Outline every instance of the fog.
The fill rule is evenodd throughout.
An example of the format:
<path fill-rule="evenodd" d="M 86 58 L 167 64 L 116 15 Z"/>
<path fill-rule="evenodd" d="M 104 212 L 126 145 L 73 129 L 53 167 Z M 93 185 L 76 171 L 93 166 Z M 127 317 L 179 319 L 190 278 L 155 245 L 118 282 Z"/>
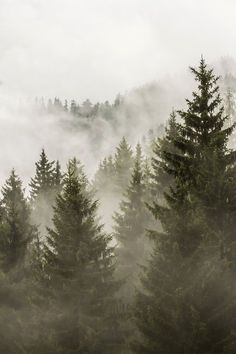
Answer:
<path fill-rule="evenodd" d="M 0 95 L 0 134 L 2 154 L 0 159 L 1 167 L 0 178 L 2 183 L 13 166 L 23 179 L 26 184 L 34 172 L 34 162 L 38 159 L 41 149 L 44 147 L 50 159 L 55 160 L 59 159 L 64 169 L 69 158 L 75 156 L 80 159 L 85 166 L 87 174 L 92 178 L 98 166 L 99 161 L 105 157 L 114 153 L 115 149 L 122 137 L 126 136 L 132 146 L 142 141 L 143 137 L 148 133 L 149 129 L 156 128 L 161 124 L 165 123 L 175 102 L 176 106 L 183 102 L 183 92 L 190 89 L 192 82 L 187 80 L 184 90 L 182 86 L 182 81 L 166 79 L 164 81 L 151 83 L 132 90 L 124 96 L 125 100 L 123 109 L 117 111 L 115 115 L 116 123 L 99 115 L 92 119 L 79 118 L 63 112 L 43 112 L 37 109 L 33 99 L 20 98 L 6 93 Z"/>
<path fill-rule="evenodd" d="M 201 53 L 210 62 L 224 55 L 234 56 L 236 49 L 234 37 L 234 17 L 236 6 L 234 0 L 205 0 L 198 1 L 178 0 L 172 3 L 160 0 L 121 0 L 117 2 L 109 0 L 89 0 L 85 2 L 81 0 L 21 0 L 0 0 L 0 79 L 2 83 L 1 90 L 27 96 L 68 97 L 84 100 L 89 97 L 93 101 L 111 100 L 119 92 L 123 92 L 164 76 L 178 73 L 186 69 L 189 64 L 198 62 Z"/>
<path fill-rule="evenodd" d="M 33 172 L 33 163 L 44 146 L 52 159 L 60 159 L 63 165 L 71 155 L 77 155 L 82 161 L 86 161 L 87 172 L 92 176 L 100 159 L 112 152 L 123 135 L 128 136 L 131 144 L 135 144 L 151 127 L 166 121 L 171 110 L 182 106 L 192 87 L 192 83 L 187 68 L 190 63 L 197 63 L 202 53 L 210 63 L 215 63 L 223 56 L 234 56 L 235 46 L 233 24 L 236 5 L 233 1 L 217 1 L 209 0 L 202 2 L 181 0 L 170 3 L 163 1 L 132 1 L 91 1 L 60 0 L 47 2 L 43 0 L 0 0 L 0 128 L 2 153 L 1 158 L 1 179 L 5 177 L 9 170 L 14 166 L 26 181 Z M 47 116 L 42 117 L 32 110 L 31 103 L 35 97 L 70 99 L 74 98 L 80 102 L 88 98 L 93 102 L 109 100 L 113 101 L 118 93 L 126 95 L 139 109 L 138 116 L 131 130 L 127 123 L 127 117 L 122 116 L 119 121 L 119 125 L 114 132 L 109 124 L 101 118 L 91 125 L 90 132 L 80 131 L 73 132 L 65 127 L 64 123 L 72 118 Z M 90 143 L 96 141 L 96 135 L 100 136 L 97 149 Z M 142 93 L 133 90 L 142 86 Z"/>
<path fill-rule="evenodd" d="M 235 353 L 236 314 L 235 301 L 235 241 L 236 179 L 235 152 L 236 134 L 231 132 L 230 124 L 236 122 L 236 56 L 235 23 L 236 3 L 232 0 L 119 0 L 0 0 L 0 306 L 0 352 L 9 354 L 60 353 L 148 354 L 153 353 L 177 354 L 182 353 Z M 189 65 L 200 70 L 191 72 Z M 217 84 L 223 99 L 219 100 Z M 218 81 L 209 68 L 213 68 Z"/>

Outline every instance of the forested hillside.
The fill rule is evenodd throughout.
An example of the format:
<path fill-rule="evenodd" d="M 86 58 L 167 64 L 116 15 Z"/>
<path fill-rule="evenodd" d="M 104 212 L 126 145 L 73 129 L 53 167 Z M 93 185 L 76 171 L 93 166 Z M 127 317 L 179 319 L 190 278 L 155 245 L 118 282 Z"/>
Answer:
<path fill-rule="evenodd" d="M 221 78 L 202 58 L 198 66 L 190 69 L 195 89 L 190 91 L 183 107 L 170 108 L 167 122 L 155 119 L 155 94 L 162 95 L 157 85 L 149 86 L 135 91 L 142 99 L 132 101 L 130 96 L 118 96 L 113 103 L 93 104 L 88 100 L 81 104 L 73 100 L 63 102 L 57 98 L 47 102 L 37 99 L 33 108 L 42 118 L 51 114 L 54 120 L 63 115 L 63 129 L 89 131 L 91 125 L 102 119 L 115 131 L 119 125 L 119 119 L 132 125 L 141 121 L 140 107 L 133 102 L 139 102 L 149 118 L 141 139 L 129 141 L 130 135 L 123 135 L 110 154 L 103 156 L 99 164 L 93 167 L 94 173 L 87 176 L 86 165 L 92 161 L 85 161 L 75 152 L 64 167 L 60 155 L 54 161 L 43 146 L 27 184 L 13 168 L 2 187 L 0 207 L 0 352 L 12 354 L 92 353 L 111 354 L 217 354 L 232 354 L 236 352 L 236 262 L 236 171 L 235 128 L 236 122 L 234 77 L 228 74 Z"/>

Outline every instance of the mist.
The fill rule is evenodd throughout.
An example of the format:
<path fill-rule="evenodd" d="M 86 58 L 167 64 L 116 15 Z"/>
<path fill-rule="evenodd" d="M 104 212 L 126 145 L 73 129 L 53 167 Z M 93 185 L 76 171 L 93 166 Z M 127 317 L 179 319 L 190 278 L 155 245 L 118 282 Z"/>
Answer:
<path fill-rule="evenodd" d="M 234 1 L 204 1 L 204 12 L 198 1 L 178 1 L 171 5 L 163 1 L 120 1 L 115 4 L 110 1 L 64 1 L 34 1 L 25 0 L 20 2 L 3 0 L 0 6 L 0 82 L 0 120 L 2 136 L 2 146 L 8 158 L 2 161 L 1 180 L 14 165 L 25 180 L 32 174 L 32 165 L 43 146 L 54 160 L 61 157 L 63 165 L 72 154 L 87 162 L 87 172 L 92 176 L 100 159 L 113 152 L 116 145 L 123 135 L 127 136 L 131 144 L 136 144 L 151 127 L 167 121 L 171 109 L 181 107 L 184 103 L 184 99 L 193 87 L 187 66 L 198 61 L 201 54 L 211 63 L 219 62 L 219 57 L 234 57 L 233 16 L 235 8 Z M 101 116 L 92 127 L 93 133 L 70 132 L 62 127 L 66 118 L 41 117 L 31 110 L 31 104 L 36 97 L 68 99 L 75 99 L 81 102 L 88 98 L 94 103 L 114 100 L 118 93 L 125 95 L 137 105 L 137 121 L 131 131 L 125 118 L 121 117 L 118 129 L 114 134 L 110 132 L 110 127 Z M 98 149 L 94 149 L 90 143 L 98 132 L 103 132 L 104 136 L 98 144 Z M 19 101 L 23 101 L 25 110 L 18 110 Z M 133 89 L 146 86 L 142 92 Z M 14 144 L 10 143 L 9 130 Z M 190 45 L 194 37 L 194 46 Z M 17 151 L 12 147 L 17 144 Z M 63 139 L 59 138 L 63 132 Z"/>
<path fill-rule="evenodd" d="M 162 0 L 87 0 L 21 0 L 0 0 L 0 280 L 0 353 L 17 354 L 74 354 L 180 354 L 185 353 L 208 354 L 232 354 L 236 352 L 236 283 L 236 237 L 236 163 L 236 44 L 234 40 L 236 4 L 234 0 L 180 0 L 169 2 Z"/>
<path fill-rule="evenodd" d="M 225 1 L 219 0 L 195 1 L 179 0 L 172 4 L 165 1 L 122 0 L 115 3 L 109 0 L 77 1 L 53 0 L 48 3 L 43 0 L 24 0 L 19 3 L 15 0 L 1 0 L 0 11 L 1 30 L 0 35 L 0 79 L 7 92 L 13 92 L 20 96 L 25 95 L 30 97 L 41 96 L 64 98 L 68 97 L 84 100 L 89 97 L 93 101 L 112 100 L 118 92 L 123 92 L 151 81 L 186 70 L 189 65 L 198 61 L 202 53 L 210 63 L 221 56 L 235 56 L 234 25 L 235 2 L 230 0 Z"/>

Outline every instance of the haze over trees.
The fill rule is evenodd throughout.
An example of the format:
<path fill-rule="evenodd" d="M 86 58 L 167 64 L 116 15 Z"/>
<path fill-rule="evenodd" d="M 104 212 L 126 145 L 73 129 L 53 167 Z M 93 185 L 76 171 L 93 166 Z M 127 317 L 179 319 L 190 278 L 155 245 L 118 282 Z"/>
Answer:
<path fill-rule="evenodd" d="M 232 84 L 222 91 L 219 87 L 220 80 L 202 58 L 198 67 L 191 70 L 196 86 L 191 98 L 187 99 L 185 108 L 171 111 L 165 128 L 156 126 L 134 147 L 124 135 L 110 155 L 103 157 L 94 176 L 88 178 L 80 158 L 71 156 L 66 168 L 61 168 L 60 161 L 51 160 L 44 148 L 35 164 L 35 173 L 29 182 L 29 187 L 25 192 L 20 178 L 14 168 L 2 188 L 0 208 L 0 352 L 14 354 L 90 353 L 101 354 L 232 354 L 236 352 L 236 261 L 236 152 L 234 148 L 235 112 L 235 101 Z M 125 105 L 125 98 L 119 95 L 114 103 L 92 104 L 89 99 L 80 104 L 74 100 L 62 102 L 59 98 L 45 102 L 37 100 L 37 107 L 48 114 L 63 114 L 73 116 L 73 121 L 84 118 L 84 125 L 89 120 L 94 123 L 100 114 L 116 126 L 118 111 L 127 109 L 131 126 L 135 120 L 135 111 Z"/>

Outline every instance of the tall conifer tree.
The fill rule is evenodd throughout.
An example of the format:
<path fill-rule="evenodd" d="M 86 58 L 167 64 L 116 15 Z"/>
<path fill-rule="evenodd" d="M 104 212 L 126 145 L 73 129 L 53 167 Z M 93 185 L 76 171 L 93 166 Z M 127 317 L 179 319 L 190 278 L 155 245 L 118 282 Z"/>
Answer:
<path fill-rule="evenodd" d="M 114 228 L 114 236 L 118 243 L 117 251 L 118 263 L 118 267 L 117 271 L 121 277 L 125 275 L 125 284 L 123 287 L 124 297 L 125 301 L 131 302 L 138 280 L 139 267 L 144 261 L 146 255 L 147 257 L 148 239 L 145 240 L 145 234 L 146 228 L 150 227 L 151 219 L 151 213 L 147 208 L 145 202 L 146 202 L 147 192 L 144 182 L 143 163 L 143 158 L 140 144 L 138 144 L 136 148 L 136 155 L 131 180 L 123 199 L 120 204 L 120 211 L 114 214 L 114 219 L 115 223 Z"/>
<path fill-rule="evenodd" d="M 155 241 L 155 249 L 143 279 L 144 291 L 137 296 L 136 318 L 138 327 L 142 336 L 136 345 L 136 352 L 141 353 L 227 353 L 228 348 L 233 346 L 236 326 L 235 319 L 236 308 L 234 303 L 235 287 L 233 280 L 235 269 L 235 238 L 234 234 L 235 226 L 235 199 L 234 194 L 235 184 L 233 180 L 235 153 L 227 148 L 228 139 L 234 127 L 224 128 L 227 118 L 223 114 L 217 81 L 212 69 L 208 69 L 203 58 L 198 69 L 191 69 L 198 84 L 198 91 L 193 93 L 193 101 L 187 100 L 188 110 L 178 112 L 184 123 L 177 125 L 178 133 L 171 141 L 178 151 L 164 150 L 161 156 L 161 168 L 173 178 L 174 183 L 165 194 L 166 205 L 162 206 L 156 202 L 151 209 L 153 213 L 162 223 L 163 232 L 150 232 Z"/>
<path fill-rule="evenodd" d="M 40 195 L 46 195 L 51 192 L 51 188 L 53 187 L 54 183 L 54 161 L 50 162 L 48 159 L 44 149 L 42 149 L 42 151 L 40 155 L 40 158 L 38 162 L 36 162 L 36 168 L 35 177 L 31 179 L 31 181 L 29 185 L 31 189 L 30 193 L 31 195 L 31 199 L 33 200 L 37 199 Z"/>
<path fill-rule="evenodd" d="M 56 161 L 49 161 L 44 149 L 42 149 L 39 160 L 36 164 L 36 170 L 34 178 L 31 178 L 30 187 L 30 191 L 32 210 L 32 219 L 33 223 L 38 225 L 42 237 L 45 235 L 46 227 L 51 225 L 52 211 L 52 205 L 54 204 L 56 196 L 61 191 L 62 185 L 62 177 L 61 169 L 59 161 L 55 162 Z"/>
<path fill-rule="evenodd" d="M 116 151 L 114 161 L 116 178 L 115 181 L 115 187 L 117 188 L 117 192 L 122 193 L 123 193 L 124 189 L 126 189 L 129 183 L 131 175 L 131 173 L 133 165 L 133 153 L 131 148 L 124 137 L 123 137 L 119 145 L 116 149 Z"/>
<path fill-rule="evenodd" d="M 65 179 L 62 194 L 57 197 L 53 220 L 53 228 L 49 229 L 44 252 L 45 266 L 44 264 L 45 276 L 44 281 L 47 288 L 47 295 L 49 308 L 46 339 L 50 344 L 51 350 L 57 353 L 111 353 L 109 336 L 111 336 L 109 308 L 113 300 L 113 295 L 117 286 L 113 279 L 113 250 L 109 247 L 110 237 L 103 233 L 102 226 L 97 224 L 96 219 L 97 202 L 93 202 L 84 191 L 83 183 L 79 178 L 73 160 L 69 165 Z"/>
<path fill-rule="evenodd" d="M 32 241 L 34 234 L 35 228 L 30 225 L 30 209 L 24 196 L 24 192 L 22 188 L 22 183 L 18 176 L 16 175 L 13 169 L 3 188 L 2 193 L 3 197 L 1 202 L 2 212 L 2 217 L 1 219 L 2 223 L 1 227 L 3 232 L 1 238 L 1 244 L 2 266 L 5 271 L 10 271 L 12 268 L 17 267 L 24 262 L 28 244 Z"/>
<path fill-rule="evenodd" d="M 29 328 L 27 325 L 30 321 L 30 313 L 29 290 L 27 280 L 29 274 L 28 253 L 30 243 L 34 240 L 37 235 L 37 231 L 35 227 L 30 224 L 30 211 L 22 187 L 22 183 L 13 169 L 10 175 L 2 189 L 1 211 L 0 224 L 0 276 L 1 280 L 0 291 L 0 352 L 12 354 L 17 353 L 22 354 L 26 352 L 26 344 L 29 338 Z"/>

